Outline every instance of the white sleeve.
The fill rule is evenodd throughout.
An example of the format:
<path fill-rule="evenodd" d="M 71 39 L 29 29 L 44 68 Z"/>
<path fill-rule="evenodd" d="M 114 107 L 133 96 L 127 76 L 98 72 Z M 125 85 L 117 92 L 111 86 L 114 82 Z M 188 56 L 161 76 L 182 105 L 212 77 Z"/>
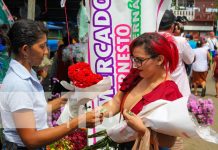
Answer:
<path fill-rule="evenodd" d="M 7 103 L 9 107 L 9 110 L 12 112 L 14 112 L 18 110 L 25 109 L 29 109 L 33 110 L 34 97 L 34 93 L 31 91 L 30 91 L 28 87 L 25 87 L 25 85 L 17 84 L 17 85 L 13 90 L 8 93 Z"/>
<path fill-rule="evenodd" d="M 215 38 L 215 44 L 217 48 L 218 46 L 218 40 L 216 39 Z"/>
<path fill-rule="evenodd" d="M 185 63 L 186 64 L 192 64 L 194 60 L 195 56 L 195 55 L 191 47 L 188 42 L 184 39 L 181 39 L 179 46 L 180 49 L 182 53 L 182 59 Z"/>

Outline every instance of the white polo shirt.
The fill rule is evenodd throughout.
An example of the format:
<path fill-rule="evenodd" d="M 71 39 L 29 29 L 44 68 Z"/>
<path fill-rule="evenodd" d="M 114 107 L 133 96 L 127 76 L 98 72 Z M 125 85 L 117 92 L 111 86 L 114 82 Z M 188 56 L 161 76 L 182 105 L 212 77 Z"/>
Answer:
<path fill-rule="evenodd" d="M 171 75 L 172 79 L 175 81 L 178 86 L 179 89 L 183 96 L 190 96 L 191 93 L 189 84 L 189 80 L 186 72 L 185 65 L 184 63 L 188 64 L 192 64 L 195 56 L 193 51 L 186 39 L 183 37 L 178 36 L 174 36 L 179 53 L 179 60 L 178 65 L 176 69 Z"/>
<path fill-rule="evenodd" d="M 192 66 L 192 70 L 196 71 L 197 72 L 203 72 L 208 71 L 208 58 L 207 60 L 208 52 L 208 48 L 205 46 L 202 47 L 194 49 L 193 50 L 195 54 L 196 58 L 196 59 Z"/>
<path fill-rule="evenodd" d="M 31 73 L 22 65 L 18 62 L 16 60 L 12 59 L 10 63 L 9 68 L 5 77 L 2 84 L 0 95 L 1 99 L 0 100 L 0 104 L 1 108 L 0 108 L 2 120 L 2 122 L 4 129 L 3 133 L 4 133 L 6 140 L 10 141 L 11 142 L 17 143 L 18 146 L 25 146 L 21 140 L 16 130 L 16 128 L 12 117 L 12 113 L 19 110 L 25 109 L 29 109 L 33 111 L 35 119 L 36 124 L 36 128 L 37 130 L 41 130 L 47 128 L 48 128 L 47 121 L 47 103 L 45 98 L 44 91 L 42 86 L 37 78 L 35 71 L 31 70 Z M 28 121 L 27 119 L 27 123 L 28 125 Z"/>

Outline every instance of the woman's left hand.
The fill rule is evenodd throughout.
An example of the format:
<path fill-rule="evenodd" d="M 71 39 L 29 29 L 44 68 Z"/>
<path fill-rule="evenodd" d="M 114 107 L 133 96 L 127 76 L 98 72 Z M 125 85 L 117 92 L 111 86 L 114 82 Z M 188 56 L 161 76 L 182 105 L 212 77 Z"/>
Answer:
<path fill-rule="evenodd" d="M 146 128 L 141 118 L 140 118 L 132 112 L 131 111 L 127 111 L 126 108 L 123 112 L 123 115 L 128 125 L 129 126 L 139 133 L 139 134 L 144 135 L 144 134 L 146 130 Z"/>
<path fill-rule="evenodd" d="M 69 98 L 62 97 L 61 96 L 60 101 L 61 106 L 65 105 L 67 103 L 68 99 Z"/>

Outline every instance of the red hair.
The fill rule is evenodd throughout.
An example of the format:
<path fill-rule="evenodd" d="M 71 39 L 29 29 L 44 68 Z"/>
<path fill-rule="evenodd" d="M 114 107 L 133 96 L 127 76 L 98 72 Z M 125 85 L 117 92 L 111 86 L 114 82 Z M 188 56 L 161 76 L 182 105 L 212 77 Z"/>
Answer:
<path fill-rule="evenodd" d="M 158 56 L 159 55 L 163 55 L 164 57 L 164 65 L 166 69 L 167 74 L 168 73 L 168 69 L 169 67 L 169 71 L 172 72 L 177 68 L 179 56 L 177 47 L 174 40 L 173 36 L 167 33 L 161 33 L 153 32 L 151 33 L 145 33 L 134 39 L 130 45 L 130 50 L 131 56 L 135 47 L 142 46 L 143 46 L 145 51 L 152 57 L 154 58 Z"/>

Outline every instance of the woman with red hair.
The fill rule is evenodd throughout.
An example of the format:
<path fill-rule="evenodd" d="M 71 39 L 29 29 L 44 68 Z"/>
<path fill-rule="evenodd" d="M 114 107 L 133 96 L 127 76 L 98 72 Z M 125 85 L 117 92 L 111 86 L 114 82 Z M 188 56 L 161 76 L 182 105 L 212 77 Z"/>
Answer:
<path fill-rule="evenodd" d="M 120 112 L 123 113 L 128 125 L 132 127 L 137 132 L 141 135 L 147 134 L 147 129 L 144 125 L 141 119 L 137 118 L 137 114 L 141 111 L 144 106 L 159 99 L 163 99 L 171 101 L 178 99 L 182 96 L 175 82 L 170 79 L 170 73 L 176 69 L 178 62 L 178 50 L 171 35 L 164 33 L 165 34 L 154 33 L 144 33 L 131 42 L 130 47 L 130 51 L 132 63 L 132 68 L 129 74 L 123 81 L 120 89 L 111 101 L 105 103 L 102 107 L 108 110 L 104 115 L 107 116 L 110 114 L 115 115 Z M 170 147 L 174 144 L 175 138 L 170 136 L 161 134 L 159 133 L 155 133 L 158 140 L 159 146 L 164 147 Z M 119 144 L 120 149 L 131 149 L 135 141 L 127 143 Z M 136 115 L 130 115 L 127 110 L 135 114 Z M 155 144 L 153 142 L 151 135 L 151 144 Z"/>

